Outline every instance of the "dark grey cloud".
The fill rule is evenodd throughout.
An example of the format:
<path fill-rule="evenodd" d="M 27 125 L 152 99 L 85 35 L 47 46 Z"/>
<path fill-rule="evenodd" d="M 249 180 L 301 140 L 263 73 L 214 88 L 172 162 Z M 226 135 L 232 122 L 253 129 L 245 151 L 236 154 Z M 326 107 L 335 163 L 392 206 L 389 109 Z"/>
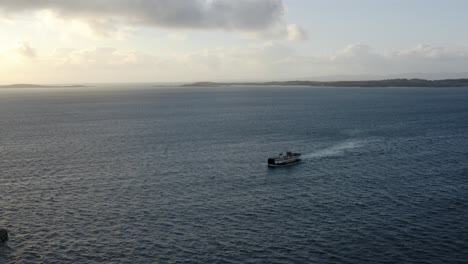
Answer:
<path fill-rule="evenodd" d="M 174 28 L 201 29 L 217 29 L 251 31 L 258 31 L 267 29 L 283 22 L 284 16 L 284 6 L 282 0 L 0 0 L 0 9 L 10 16 L 19 12 L 41 10 L 51 10 L 61 17 L 75 19 L 83 19 L 89 22 L 106 20 L 116 23 Z"/>

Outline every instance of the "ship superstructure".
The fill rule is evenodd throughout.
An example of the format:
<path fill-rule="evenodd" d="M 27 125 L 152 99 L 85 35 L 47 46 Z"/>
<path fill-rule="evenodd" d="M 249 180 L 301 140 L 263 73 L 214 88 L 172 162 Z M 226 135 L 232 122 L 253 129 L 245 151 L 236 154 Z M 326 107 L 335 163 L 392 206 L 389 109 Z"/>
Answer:
<path fill-rule="evenodd" d="M 287 152 L 284 154 L 282 153 L 275 157 L 272 157 L 268 159 L 268 166 L 281 166 L 290 165 L 298 162 L 302 159 L 300 159 L 301 154 L 299 153 Z"/>

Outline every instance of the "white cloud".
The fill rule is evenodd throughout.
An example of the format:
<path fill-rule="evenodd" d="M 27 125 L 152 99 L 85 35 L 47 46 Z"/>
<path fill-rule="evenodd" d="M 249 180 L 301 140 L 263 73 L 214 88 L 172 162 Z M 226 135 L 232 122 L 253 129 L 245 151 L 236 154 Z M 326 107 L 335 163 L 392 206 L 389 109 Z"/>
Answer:
<path fill-rule="evenodd" d="M 361 59 L 365 57 L 371 57 L 377 55 L 373 53 L 372 48 L 367 45 L 363 44 L 351 44 L 347 46 L 342 50 L 338 51 L 332 56 L 332 60 L 349 59 L 357 58 Z"/>
<path fill-rule="evenodd" d="M 132 82 L 152 81 L 255 80 L 287 80 L 299 78 L 312 79 L 318 76 L 398 76 L 412 77 L 410 73 L 427 73 L 424 78 L 439 78 L 441 73 L 459 73 L 468 68 L 468 49 L 418 47 L 401 51 L 385 52 L 378 52 L 363 44 L 350 45 L 328 56 L 313 56 L 297 53 L 287 44 L 276 42 L 268 42 L 261 45 L 207 49 L 184 53 L 173 53 L 161 52 L 152 54 L 129 50 L 106 47 L 89 49 L 57 49 L 51 54 L 37 54 L 34 62 L 28 64 L 28 60 L 20 60 L 16 63 L 0 65 L 0 70 L 6 77 L 5 81 L 16 76 L 19 83 L 24 76 L 32 77 L 31 82 Z"/>
<path fill-rule="evenodd" d="M 425 59 L 439 59 L 437 60 L 444 59 L 468 59 L 468 49 L 451 49 L 444 47 L 436 46 L 432 46 L 425 44 L 421 44 L 416 47 L 411 49 L 401 51 L 393 53 L 392 56 L 399 58 Z"/>
<path fill-rule="evenodd" d="M 172 40 L 179 41 L 186 41 L 188 37 L 187 34 L 179 33 L 171 33 L 167 35 L 167 39 L 168 38 Z"/>
<path fill-rule="evenodd" d="M 244 36 L 251 39 L 268 40 L 287 40 L 291 42 L 299 42 L 308 40 L 308 35 L 306 31 L 298 25 L 294 24 L 288 24 L 282 23 L 262 31 L 250 32 L 245 33 Z"/>
<path fill-rule="evenodd" d="M 36 50 L 30 46 L 31 45 L 27 42 L 21 42 L 16 50 L 19 54 L 27 58 L 35 58 L 36 56 Z"/>
<path fill-rule="evenodd" d="M 299 26 L 295 24 L 291 24 L 287 26 L 287 32 L 288 40 L 295 42 L 307 40 L 308 39 L 308 35 L 306 31 Z"/>
<path fill-rule="evenodd" d="M 107 47 L 101 47 L 99 48 L 75 50 L 71 49 L 57 49 L 49 56 L 45 58 L 49 64 L 56 68 L 105 69 L 128 68 L 133 70 L 140 69 L 147 67 L 151 68 L 157 65 L 158 60 L 153 56 L 133 50 L 123 50 Z"/>

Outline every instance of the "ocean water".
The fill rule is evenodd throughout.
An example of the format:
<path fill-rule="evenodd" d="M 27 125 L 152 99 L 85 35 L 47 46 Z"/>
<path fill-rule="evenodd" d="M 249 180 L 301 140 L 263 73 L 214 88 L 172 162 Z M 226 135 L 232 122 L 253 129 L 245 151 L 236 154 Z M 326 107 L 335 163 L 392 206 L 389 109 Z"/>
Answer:
<path fill-rule="evenodd" d="M 345 88 L 279 87 L 153 88 L 142 85 L 116 85 L 111 87 L 0 90 L 0 228 L 9 229 L 10 242 L 0 245 L 0 263 L 468 263 L 468 88 Z M 267 158 L 287 150 L 298 151 L 304 154 L 304 161 L 294 166 L 270 169 L 266 165 Z"/>

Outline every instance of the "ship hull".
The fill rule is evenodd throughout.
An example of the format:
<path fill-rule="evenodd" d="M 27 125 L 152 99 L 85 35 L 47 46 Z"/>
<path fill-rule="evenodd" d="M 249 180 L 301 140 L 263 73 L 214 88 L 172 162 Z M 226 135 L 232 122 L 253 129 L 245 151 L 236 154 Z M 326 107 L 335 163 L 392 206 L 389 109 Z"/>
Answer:
<path fill-rule="evenodd" d="M 282 163 L 268 163 L 268 166 L 271 167 L 283 167 L 293 165 L 298 163 L 302 160 L 301 159 L 297 159 L 295 160 Z"/>
<path fill-rule="evenodd" d="M 280 153 L 278 156 L 274 157 L 270 157 L 267 162 L 268 166 L 276 167 L 281 166 L 286 166 L 298 163 L 298 162 L 302 160 L 300 158 L 301 154 L 300 153 L 286 152 L 286 154 Z"/>

